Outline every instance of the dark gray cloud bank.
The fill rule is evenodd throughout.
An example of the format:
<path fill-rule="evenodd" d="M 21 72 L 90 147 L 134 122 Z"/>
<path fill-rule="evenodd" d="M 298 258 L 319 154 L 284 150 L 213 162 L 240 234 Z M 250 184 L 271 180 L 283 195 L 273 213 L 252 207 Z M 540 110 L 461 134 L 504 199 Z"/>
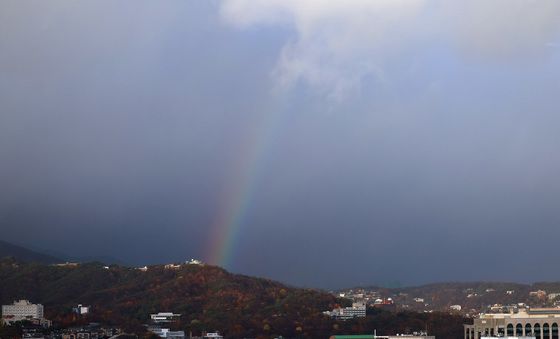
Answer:
<path fill-rule="evenodd" d="M 470 1 L 463 4 L 434 1 L 245 1 L 241 0 L 144 2 L 140 1 L 13 1 L 0 2 L 0 229 L 4 240 L 79 256 L 110 255 L 134 264 L 165 262 L 207 256 L 212 245 L 211 228 L 222 208 L 224 191 L 239 177 L 249 177 L 250 191 L 237 197 L 249 201 L 240 221 L 229 267 L 232 271 L 270 277 L 298 285 L 330 287 L 398 281 L 409 284 L 446 280 L 559 280 L 557 247 L 560 242 L 560 113 L 560 5 L 555 1 Z"/>

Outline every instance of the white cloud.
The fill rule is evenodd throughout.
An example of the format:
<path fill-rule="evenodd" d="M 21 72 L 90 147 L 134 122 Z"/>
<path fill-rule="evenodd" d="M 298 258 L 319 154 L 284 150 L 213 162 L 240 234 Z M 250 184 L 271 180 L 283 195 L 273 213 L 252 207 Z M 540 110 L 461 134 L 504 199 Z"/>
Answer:
<path fill-rule="evenodd" d="M 458 48 L 464 56 L 496 57 L 500 58 L 546 50 L 546 44 L 555 39 L 560 27 L 560 0 L 471 0 L 467 1 L 421 0 L 224 0 L 221 9 L 223 18 L 233 25 L 243 28 L 258 25 L 282 25 L 294 30 L 296 37 L 285 43 L 274 74 L 280 85 L 289 87 L 298 82 L 302 82 L 337 100 L 344 98 L 349 92 L 359 91 L 365 78 L 371 76 L 378 81 L 384 81 L 384 64 L 411 46 L 421 46 L 436 38 Z"/>
<path fill-rule="evenodd" d="M 370 1 L 366 0 L 342 1 L 296 0 L 230 0 L 223 3 L 222 14 L 230 22 L 240 27 L 262 24 L 278 24 L 289 25 L 297 31 L 297 38 L 285 44 L 275 73 L 281 85 L 288 87 L 299 81 L 303 81 L 336 100 L 343 98 L 350 91 L 359 89 L 361 81 L 368 75 L 375 75 L 378 79 L 382 79 L 382 64 L 384 59 L 399 47 L 394 44 L 395 34 L 409 34 L 399 29 L 401 24 L 414 17 L 421 8 L 424 0 L 386 0 Z"/>

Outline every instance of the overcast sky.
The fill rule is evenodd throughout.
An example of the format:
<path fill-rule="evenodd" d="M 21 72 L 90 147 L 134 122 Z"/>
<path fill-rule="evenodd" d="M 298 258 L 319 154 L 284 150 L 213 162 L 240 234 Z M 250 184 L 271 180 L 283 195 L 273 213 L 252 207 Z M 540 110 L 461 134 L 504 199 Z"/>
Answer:
<path fill-rule="evenodd" d="M 405 285 L 452 280 L 501 280 L 516 281 L 559 280 L 560 202 L 560 2 L 556 0 L 464 0 L 340 0 L 40 1 L 4 0 L 0 2 L 0 235 L 4 241 L 74 256 L 112 256 L 134 265 L 180 261 L 191 258 L 215 261 L 221 246 L 226 260 L 216 262 L 235 272 L 267 277 L 296 285 L 328 288 L 398 282 Z"/>

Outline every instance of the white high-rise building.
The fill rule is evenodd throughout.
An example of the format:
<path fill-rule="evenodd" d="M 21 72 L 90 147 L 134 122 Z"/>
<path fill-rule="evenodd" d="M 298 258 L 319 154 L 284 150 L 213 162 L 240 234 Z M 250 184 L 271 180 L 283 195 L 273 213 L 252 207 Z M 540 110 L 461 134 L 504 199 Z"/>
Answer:
<path fill-rule="evenodd" d="M 9 323 L 17 321 L 36 319 L 43 319 L 43 311 L 44 313 L 43 305 L 39 304 L 33 304 L 26 300 L 14 301 L 13 305 L 2 305 L 2 318 L 5 323 Z"/>

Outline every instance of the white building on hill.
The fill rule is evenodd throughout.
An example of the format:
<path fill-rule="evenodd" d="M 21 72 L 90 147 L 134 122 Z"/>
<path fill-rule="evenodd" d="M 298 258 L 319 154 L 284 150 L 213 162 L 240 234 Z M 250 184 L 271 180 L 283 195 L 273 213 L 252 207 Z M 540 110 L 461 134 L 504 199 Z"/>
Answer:
<path fill-rule="evenodd" d="M 151 333 L 152 332 L 162 338 L 173 339 L 185 339 L 185 332 L 183 331 L 170 331 L 170 329 L 166 328 L 160 328 L 156 329 L 151 329 Z"/>
<path fill-rule="evenodd" d="M 160 312 L 156 314 L 151 314 L 150 316 L 153 323 L 167 323 L 175 321 L 179 319 L 181 315 L 182 314 L 175 314 L 171 312 Z"/>
<path fill-rule="evenodd" d="M 338 308 L 331 311 L 326 311 L 322 313 L 336 319 L 345 320 L 355 318 L 366 317 L 366 306 L 365 302 L 354 302 L 352 306 L 353 307 Z"/>

